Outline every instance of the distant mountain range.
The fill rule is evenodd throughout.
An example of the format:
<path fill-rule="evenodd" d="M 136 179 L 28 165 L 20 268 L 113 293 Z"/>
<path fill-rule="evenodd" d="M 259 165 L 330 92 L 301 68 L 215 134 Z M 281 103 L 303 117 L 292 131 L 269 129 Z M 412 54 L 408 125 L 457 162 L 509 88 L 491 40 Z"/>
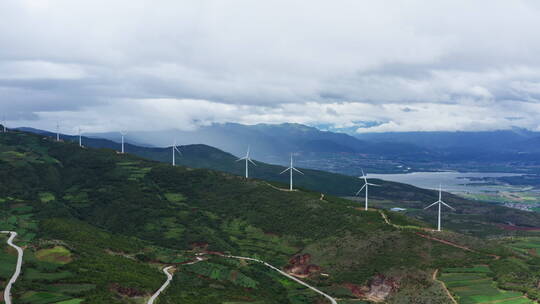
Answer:
<path fill-rule="evenodd" d="M 308 153 L 362 153 L 388 155 L 425 153 L 429 150 L 407 143 L 393 143 L 364 141 L 348 134 L 323 131 L 316 128 L 300 124 L 287 123 L 283 124 L 268 124 L 244 125 L 233 123 L 226 123 L 200 127 L 193 131 L 168 130 L 158 131 L 142 131 L 130 132 L 126 137 L 131 141 L 157 146 L 170 146 L 176 138 L 179 144 L 204 144 L 212 146 L 236 155 L 243 155 L 246 151 L 247 147 L 251 146 L 253 153 L 257 158 L 265 161 L 286 160 L 291 152 Z M 94 133 L 87 136 L 105 138 L 118 141 L 119 137 L 118 133 Z"/>
<path fill-rule="evenodd" d="M 417 132 L 350 134 L 322 131 L 314 127 L 291 123 L 246 125 L 226 123 L 200 127 L 192 131 L 169 130 L 157 131 L 132 131 L 126 137 L 127 142 L 140 146 L 170 146 L 176 139 L 178 144 L 205 144 L 239 156 L 244 154 L 250 145 L 253 158 L 269 163 L 285 165 L 288 161 L 290 153 L 294 152 L 299 155 L 299 164 L 305 167 L 352 175 L 359 175 L 362 168 L 379 173 L 444 170 L 477 171 L 511 171 L 516 170 L 532 173 L 540 173 L 540 133 L 521 129 L 479 132 Z M 120 133 L 95 133 L 86 135 L 90 137 L 103 138 L 120 142 Z"/>
<path fill-rule="evenodd" d="M 403 143 L 410 144 L 415 146 L 432 150 L 445 150 L 449 152 L 459 153 L 465 151 L 472 153 L 480 153 L 484 152 L 493 153 L 536 153 L 540 152 L 540 133 L 516 128 L 517 129 L 477 132 L 400 132 L 378 133 L 365 133 L 356 135 L 355 137 L 365 141 L 380 143 L 388 142 Z"/>

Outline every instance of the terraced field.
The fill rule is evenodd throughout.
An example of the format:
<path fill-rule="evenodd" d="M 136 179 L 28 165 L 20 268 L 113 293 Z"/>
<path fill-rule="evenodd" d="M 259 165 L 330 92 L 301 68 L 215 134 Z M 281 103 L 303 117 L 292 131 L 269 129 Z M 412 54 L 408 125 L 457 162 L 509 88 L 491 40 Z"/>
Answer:
<path fill-rule="evenodd" d="M 536 303 L 525 297 L 524 293 L 505 291 L 497 288 L 496 284 L 489 275 L 491 271 L 488 266 L 478 266 L 470 268 L 450 268 L 444 269 L 439 279 L 444 282 L 456 299 L 461 304 L 492 304 L 496 303 L 509 304 L 532 304 Z"/>
<path fill-rule="evenodd" d="M 512 241 L 507 244 L 513 249 L 520 252 L 525 254 L 529 254 L 535 256 L 540 256 L 540 237 L 522 237 L 524 238 L 519 238 Z"/>

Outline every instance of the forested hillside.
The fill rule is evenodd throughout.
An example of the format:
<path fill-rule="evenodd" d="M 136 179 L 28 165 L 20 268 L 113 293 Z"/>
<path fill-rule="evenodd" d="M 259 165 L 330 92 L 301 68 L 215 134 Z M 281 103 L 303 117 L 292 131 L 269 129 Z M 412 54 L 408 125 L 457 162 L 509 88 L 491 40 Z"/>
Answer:
<path fill-rule="evenodd" d="M 0 133 L 0 178 L 1 230 L 17 231 L 20 237 L 15 241 L 26 247 L 22 278 L 15 284 L 14 301 L 20 303 L 143 303 L 165 280 L 161 268 L 172 265 L 176 271 L 172 284 L 158 300 L 158 304 L 171 303 L 325 303 L 324 298 L 260 265 L 226 259 L 220 254 L 229 254 L 260 258 L 299 277 L 345 303 L 350 299 L 376 300 L 381 298 L 390 303 L 451 303 L 440 282 L 433 280 L 433 272 L 437 269 L 490 265 L 493 277 L 506 287 L 534 296 L 539 274 L 540 261 L 528 253 L 513 249 L 497 241 L 489 241 L 452 232 L 432 233 L 427 224 L 396 213 L 373 209 L 366 211 L 359 210 L 357 202 L 305 190 L 286 192 L 279 183 L 271 184 L 263 180 L 245 178 L 213 170 L 177 167 L 106 149 L 81 148 L 71 142 L 53 142 L 50 138 L 23 132 Z M 391 189 L 400 189 L 400 184 L 384 184 L 387 190 L 376 193 L 379 203 L 399 204 L 407 200 L 433 200 L 433 192 L 423 190 L 403 198 Z M 1 238 L 0 277 L 4 284 L 11 272 L 14 256 Z M 205 259 L 193 265 L 184 265 L 195 259 L 197 253 Z M 474 224 L 472 215 L 460 218 L 463 223 Z"/>
<path fill-rule="evenodd" d="M 528 227 L 540 227 L 540 214 L 465 199 L 445 192 L 445 201 L 456 207 L 457 212 L 446 215 L 449 221 L 450 228 L 463 233 L 481 236 L 506 234 L 505 230 L 500 226 L 509 224 Z M 370 188 L 370 196 L 375 204 L 379 207 L 388 209 L 394 207 L 407 208 L 406 213 L 419 219 L 433 222 L 434 210 L 423 211 L 423 207 L 436 200 L 438 195 L 435 191 L 418 188 L 410 185 L 380 180 L 372 180 L 381 187 Z M 237 162 L 235 156 L 210 146 L 202 145 L 187 145 L 179 147 L 183 155 L 176 154 L 176 163 L 193 168 L 204 168 L 231 173 L 243 177 L 245 168 L 244 162 Z M 294 179 L 295 187 L 312 190 L 323 194 L 350 197 L 354 195 L 362 185 L 362 181 L 355 177 L 316 170 L 301 168 L 305 175 L 296 175 Z M 281 183 L 283 188 L 290 181 L 287 174 L 279 175 L 285 167 L 255 161 L 257 165 L 250 168 L 250 176 L 254 178 Z M 126 144 L 127 153 L 162 162 L 171 163 L 172 159 L 172 148 L 153 148 Z M 91 147 L 120 150 L 120 144 L 105 139 L 91 138 L 83 138 L 84 145 Z M 60 137 L 70 141 L 78 142 L 78 137 L 63 135 Z M 38 130 L 31 130 L 50 137 L 54 134 Z M 439 182 L 433 181 L 434 185 Z"/>

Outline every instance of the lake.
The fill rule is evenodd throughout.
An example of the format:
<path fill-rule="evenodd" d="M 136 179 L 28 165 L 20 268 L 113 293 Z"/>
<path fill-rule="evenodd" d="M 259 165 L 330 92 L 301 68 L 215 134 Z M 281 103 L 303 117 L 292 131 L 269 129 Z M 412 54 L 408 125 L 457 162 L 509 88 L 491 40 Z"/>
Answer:
<path fill-rule="evenodd" d="M 506 173 L 480 172 L 467 173 L 455 172 L 413 172 L 415 173 L 397 174 L 368 174 L 368 178 L 374 178 L 409 184 L 419 187 L 429 189 L 438 189 L 440 183 L 444 191 L 453 192 L 461 192 L 476 193 L 498 191 L 502 190 L 506 187 L 502 185 L 482 185 L 483 181 L 470 180 L 474 178 L 492 177 L 519 176 L 523 174 Z M 475 186 L 463 184 L 477 184 Z"/>

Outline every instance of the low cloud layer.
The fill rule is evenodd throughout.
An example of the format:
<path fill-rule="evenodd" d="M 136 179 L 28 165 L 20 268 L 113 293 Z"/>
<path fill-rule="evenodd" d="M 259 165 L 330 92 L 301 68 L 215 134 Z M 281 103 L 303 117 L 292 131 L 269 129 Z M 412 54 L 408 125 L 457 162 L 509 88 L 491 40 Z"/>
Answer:
<path fill-rule="evenodd" d="M 214 122 L 267 123 L 295 122 L 357 129 L 361 132 L 452 130 L 489 130 L 516 127 L 540 130 L 540 55 L 540 40 L 536 38 L 540 22 L 540 5 L 535 0 L 497 1 L 313 1 L 164 1 L 132 1 L 4 0 L 0 5 L 0 110 L 12 126 L 24 125 L 51 129 L 60 120 L 67 132 L 81 125 L 90 131 L 149 128 L 154 129 L 180 128 L 187 129 Z"/>

